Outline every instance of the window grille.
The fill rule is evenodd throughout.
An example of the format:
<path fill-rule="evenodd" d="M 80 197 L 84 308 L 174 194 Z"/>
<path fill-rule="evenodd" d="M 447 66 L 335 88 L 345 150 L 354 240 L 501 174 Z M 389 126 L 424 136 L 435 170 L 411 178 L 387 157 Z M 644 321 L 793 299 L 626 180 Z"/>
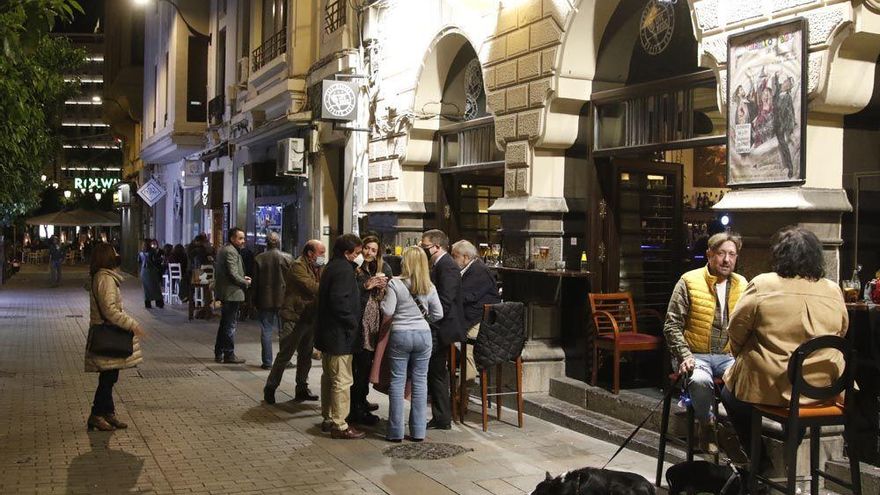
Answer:
<path fill-rule="evenodd" d="M 253 51 L 252 64 L 253 62 L 253 72 L 257 71 L 275 58 L 286 53 L 287 46 L 286 29 L 283 28 L 276 33 Z"/>
<path fill-rule="evenodd" d="M 330 34 L 336 31 L 346 23 L 345 3 L 341 0 L 334 0 L 332 1 L 328 1 L 325 8 L 324 25 L 324 30 L 326 34 Z"/>

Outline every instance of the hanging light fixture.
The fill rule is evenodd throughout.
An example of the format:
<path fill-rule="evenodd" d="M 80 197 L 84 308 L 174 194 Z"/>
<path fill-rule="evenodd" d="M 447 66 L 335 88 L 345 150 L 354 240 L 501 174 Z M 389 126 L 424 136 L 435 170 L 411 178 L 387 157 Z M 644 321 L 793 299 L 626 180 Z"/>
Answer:
<path fill-rule="evenodd" d="M 96 192 L 94 195 L 95 199 L 100 202 L 102 195 L 100 192 Z"/>

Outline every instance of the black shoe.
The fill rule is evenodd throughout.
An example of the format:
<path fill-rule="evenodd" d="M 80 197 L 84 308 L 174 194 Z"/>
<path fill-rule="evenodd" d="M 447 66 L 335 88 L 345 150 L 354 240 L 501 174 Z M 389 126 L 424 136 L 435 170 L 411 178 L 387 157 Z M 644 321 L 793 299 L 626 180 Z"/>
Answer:
<path fill-rule="evenodd" d="M 234 353 L 232 354 L 226 355 L 223 360 L 224 365 L 225 364 L 241 364 L 247 362 L 243 359 L 238 358 Z"/>
<path fill-rule="evenodd" d="M 371 412 L 375 411 L 379 409 L 379 405 L 376 403 L 367 402 L 364 407 L 364 410 Z"/>
<path fill-rule="evenodd" d="M 717 443 L 718 447 L 730 460 L 734 464 L 740 466 L 748 466 L 749 462 L 749 458 L 745 452 L 734 429 L 730 426 L 726 424 L 721 424 L 717 431 Z"/>
<path fill-rule="evenodd" d="M 362 412 L 351 414 L 346 420 L 347 422 L 365 426 L 373 426 L 379 423 L 379 417 L 368 412 Z"/>
<path fill-rule="evenodd" d="M 276 404 L 275 395 L 275 389 L 268 386 L 265 386 L 263 390 L 264 401 L 268 404 Z"/>
<path fill-rule="evenodd" d="M 215 358 L 214 358 L 216 363 L 222 363 L 223 361 L 223 355 L 221 354 L 215 354 Z"/>
<path fill-rule="evenodd" d="M 330 421 L 324 420 L 326 421 L 322 421 L 320 428 L 323 433 L 330 433 L 333 429 L 333 423 Z"/>
<path fill-rule="evenodd" d="M 427 429 L 447 430 L 451 430 L 451 423 L 439 423 L 436 419 L 431 419 L 427 424 Z"/>
<path fill-rule="evenodd" d="M 145 301 L 145 308 L 147 309 L 151 309 L 152 307 L 151 302 L 149 301 Z"/>
<path fill-rule="evenodd" d="M 272 365 L 262 364 L 261 364 L 260 368 L 264 370 L 270 370 L 272 369 Z"/>
<path fill-rule="evenodd" d="M 157 300 L 156 303 L 156 307 L 160 309 L 164 308 L 164 301 L 162 300 Z"/>
<path fill-rule="evenodd" d="M 294 400 L 298 402 L 309 401 L 316 401 L 320 398 L 314 394 L 307 388 L 297 388 L 295 393 Z"/>

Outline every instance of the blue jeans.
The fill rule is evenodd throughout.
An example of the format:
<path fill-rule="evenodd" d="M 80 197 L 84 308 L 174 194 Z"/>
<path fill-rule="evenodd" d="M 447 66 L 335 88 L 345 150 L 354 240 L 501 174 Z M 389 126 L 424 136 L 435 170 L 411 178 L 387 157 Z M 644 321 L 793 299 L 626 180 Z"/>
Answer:
<path fill-rule="evenodd" d="M 239 309 L 242 302 L 223 301 L 221 309 L 221 316 L 214 348 L 215 356 L 221 356 L 225 357 L 234 355 L 234 339 Z"/>
<path fill-rule="evenodd" d="M 61 276 L 62 260 L 51 260 L 50 263 L 50 282 L 53 286 L 60 285 L 61 280 Z"/>
<path fill-rule="evenodd" d="M 712 408 L 714 401 L 714 388 L 713 379 L 722 377 L 725 371 L 734 363 L 734 359 L 731 355 L 723 354 L 694 354 L 695 367 L 688 381 L 688 390 L 690 394 L 695 417 L 698 421 L 706 422 L 712 419 Z"/>
<path fill-rule="evenodd" d="M 411 404 L 409 422 L 411 438 L 424 440 L 427 423 L 427 381 L 428 365 L 432 348 L 432 338 L 430 330 L 392 330 L 389 340 L 388 350 L 391 363 L 391 378 L 389 392 L 390 405 L 388 430 L 386 435 L 388 439 L 402 439 L 404 435 L 404 392 L 407 376 L 411 377 L 412 383 Z"/>
<path fill-rule="evenodd" d="M 272 335 L 274 327 L 278 324 L 278 310 L 260 310 L 259 315 L 261 331 L 262 364 L 265 366 L 271 366 L 273 361 L 272 342 Z"/>

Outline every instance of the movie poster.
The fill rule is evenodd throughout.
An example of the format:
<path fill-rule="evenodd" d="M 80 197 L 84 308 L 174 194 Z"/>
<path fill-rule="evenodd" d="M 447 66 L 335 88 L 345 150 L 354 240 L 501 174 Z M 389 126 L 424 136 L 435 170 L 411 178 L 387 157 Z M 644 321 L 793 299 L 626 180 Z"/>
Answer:
<path fill-rule="evenodd" d="M 805 117 L 806 113 L 805 82 L 806 23 L 802 18 L 729 37 L 728 58 L 728 185 L 758 185 L 804 182 L 804 167 Z"/>

